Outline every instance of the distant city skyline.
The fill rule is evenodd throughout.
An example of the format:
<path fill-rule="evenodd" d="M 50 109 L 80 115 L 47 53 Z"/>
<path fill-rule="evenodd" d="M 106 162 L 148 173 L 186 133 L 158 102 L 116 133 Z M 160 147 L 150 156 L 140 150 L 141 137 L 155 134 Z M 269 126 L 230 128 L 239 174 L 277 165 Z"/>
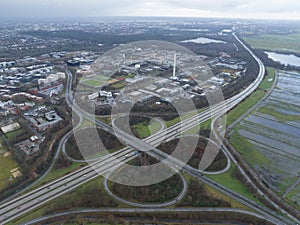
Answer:
<path fill-rule="evenodd" d="M 108 1 L 98 0 L 87 0 L 83 1 L 75 0 L 21 0 L 2 0 L 0 4 L 0 17 L 5 18 L 38 17 L 61 17 L 116 16 L 157 16 L 180 17 L 203 17 L 226 18 L 272 19 L 287 19 L 300 20 L 300 2 L 297 0 L 290 0 L 280 1 L 276 0 L 271 2 L 267 1 L 252 0 L 225 0 L 221 1 L 215 0 L 188 0 L 184 1 L 178 0 L 148 0 L 144 1 L 122 0 L 112 0 Z"/>

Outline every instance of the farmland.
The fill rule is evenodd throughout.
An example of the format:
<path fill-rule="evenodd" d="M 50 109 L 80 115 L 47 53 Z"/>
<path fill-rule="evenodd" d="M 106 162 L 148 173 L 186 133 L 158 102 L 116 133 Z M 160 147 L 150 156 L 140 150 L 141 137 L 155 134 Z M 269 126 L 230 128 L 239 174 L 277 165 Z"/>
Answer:
<path fill-rule="evenodd" d="M 300 173 L 300 162 L 299 158 L 300 154 L 299 148 L 300 144 L 300 124 L 299 120 L 300 112 L 299 88 L 300 82 L 300 74 L 292 72 L 280 72 L 277 86 L 269 98 L 261 103 L 258 109 L 241 121 L 230 134 L 230 141 L 245 159 L 256 171 L 264 182 L 280 196 L 296 181 Z M 300 201 L 298 192 L 294 190 L 287 197 L 291 199 L 299 204 Z"/>
<path fill-rule="evenodd" d="M 277 51 L 291 52 L 300 53 L 300 32 L 299 32 L 287 35 L 283 35 L 263 34 L 255 35 L 246 37 L 245 40 L 246 42 L 250 43 L 250 44 L 253 48 L 270 50 Z"/>

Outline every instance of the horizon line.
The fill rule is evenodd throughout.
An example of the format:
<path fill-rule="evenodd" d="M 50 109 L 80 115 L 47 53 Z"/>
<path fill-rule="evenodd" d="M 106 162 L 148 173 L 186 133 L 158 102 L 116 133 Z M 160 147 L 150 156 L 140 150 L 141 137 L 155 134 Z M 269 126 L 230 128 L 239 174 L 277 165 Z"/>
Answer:
<path fill-rule="evenodd" d="M 203 19 L 218 20 L 222 19 L 229 20 L 245 20 L 266 21 L 289 21 L 300 22 L 300 18 L 262 18 L 240 17 L 216 17 L 194 16 L 172 16 L 156 15 L 150 16 L 130 15 L 126 15 L 118 16 L 114 15 L 110 16 L 106 15 L 100 16 L 11 16 L 0 16 L 1 19 L 10 20 L 19 20 L 23 19 L 27 20 L 34 19 L 49 20 L 54 19 L 78 19 L 99 18 L 148 18 L 175 19 Z"/>

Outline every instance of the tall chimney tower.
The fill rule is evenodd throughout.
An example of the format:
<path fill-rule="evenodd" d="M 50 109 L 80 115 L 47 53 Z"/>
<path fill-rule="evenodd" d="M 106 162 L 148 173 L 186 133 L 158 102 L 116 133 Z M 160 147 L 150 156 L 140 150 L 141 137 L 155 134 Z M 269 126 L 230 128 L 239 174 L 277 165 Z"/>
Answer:
<path fill-rule="evenodd" d="M 173 70 L 173 77 L 177 76 L 176 75 L 176 51 L 174 54 Z"/>

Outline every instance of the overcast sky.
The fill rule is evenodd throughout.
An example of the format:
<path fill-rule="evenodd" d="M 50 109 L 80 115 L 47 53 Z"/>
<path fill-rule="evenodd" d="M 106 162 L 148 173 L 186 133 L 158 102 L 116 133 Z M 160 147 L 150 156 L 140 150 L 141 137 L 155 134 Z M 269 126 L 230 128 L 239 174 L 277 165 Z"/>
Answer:
<path fill-rule="evenodd" d="M 144 0 L 56 0 L 0 0 L 0 17 L 72 17 L 77 16 L 81 17 L 92 16 L 170 16 L 193 17 L 216 17 L 239 18 L 274 19 L 300 19 L 300 0 L 274 0 L 270 1 L 258 0 Z"/>

